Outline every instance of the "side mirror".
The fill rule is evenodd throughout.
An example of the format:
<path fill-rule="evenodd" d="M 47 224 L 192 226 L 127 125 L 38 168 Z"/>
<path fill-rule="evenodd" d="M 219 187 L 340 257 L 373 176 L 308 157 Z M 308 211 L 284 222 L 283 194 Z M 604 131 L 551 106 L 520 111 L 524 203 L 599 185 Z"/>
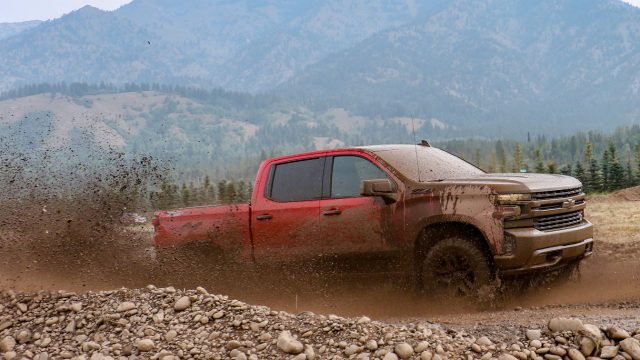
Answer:
<path fill-rule="evenodd" d="M 361 195 L 366 196 L 379 196 L 384 198 L 388 202 L 394 202 L 398 201 L 398 195 L 396 191 L 393 183 L 388 179 L 374 179 L 370 180 L 364 180 L 361 185 Z"/>

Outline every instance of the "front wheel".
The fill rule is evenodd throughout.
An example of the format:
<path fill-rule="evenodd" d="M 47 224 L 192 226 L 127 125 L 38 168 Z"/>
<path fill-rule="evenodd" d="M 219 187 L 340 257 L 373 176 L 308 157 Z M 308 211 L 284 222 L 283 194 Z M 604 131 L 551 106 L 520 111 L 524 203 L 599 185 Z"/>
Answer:
<path fill-rule="evenodd" d="M 423 291 L 441 296 L 463 298 L 476 296 L 490 285 L 492 280 L 492 273 L 489 261 L 483 250 L 471 239 L 460 236 L 452 236 L 439 241 L 426 250 L 426 254 L 420 260 L 419 286 Z"/>

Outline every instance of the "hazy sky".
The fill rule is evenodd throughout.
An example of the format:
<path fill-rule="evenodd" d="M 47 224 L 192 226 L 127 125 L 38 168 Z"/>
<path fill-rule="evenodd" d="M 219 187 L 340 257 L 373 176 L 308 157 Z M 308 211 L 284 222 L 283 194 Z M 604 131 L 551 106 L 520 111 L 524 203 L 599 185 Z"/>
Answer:
<path fill-rule="evenodd" d="M 88 4 L 104 10 L 113 10 L 133 0 L 0 0 L 0 23 L 5 22 L 15 22 L 31 20 L 46 20 L 60 17 L 64 14 L 80 8 Z M 640 0 L 622 0 L 639 7 L 640 7 Z"/>
<path fill-rule="evenodd" d="M 0 0 L 0 23 L 5 22 L 15 22 L 31 20 L 46 20 L 56 18 L 86 5 L 90 5 L 105 10 L 113 10 L 133 0 Z"/>

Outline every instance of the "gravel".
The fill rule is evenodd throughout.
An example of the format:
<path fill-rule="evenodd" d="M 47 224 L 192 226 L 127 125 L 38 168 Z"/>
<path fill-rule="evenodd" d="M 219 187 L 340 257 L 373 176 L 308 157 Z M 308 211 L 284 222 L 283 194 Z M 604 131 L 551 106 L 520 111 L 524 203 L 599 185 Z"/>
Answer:
<path fill-rule="evenodd" d="M 490 335 L 478 337 L 431 323 L 390 324 L 373 320 L 367 317 L 345 318 L 334 315 L 319 315 L 309 312 L 294 314 L 273 310 L 263 306 L 255 306 L 220 295 L 211 294 L 202 288 L 187 291 L 170 288 L 157 288 L 151 285 L 143 289 L 126 289 L 78 294 L 66 292 L 17 293 L 5 290 L 0 297 L 0 358 L 44 360 L 54 359 L 97 360 L 134 359 L 171 360 L 180 359 L 294 359 L 298 360 L 329 359 L 419 359 L 423 360 L 474 359 L 524 360 L 528 359 L 577 360 L 610 358 L 640 360 L 640 329 L 626 329 L 615 326 L 601 328 L 574 318 L 555 318 L 550 320 L 546 329 L 523 329 L 508 341 L 495 339 Z"/>

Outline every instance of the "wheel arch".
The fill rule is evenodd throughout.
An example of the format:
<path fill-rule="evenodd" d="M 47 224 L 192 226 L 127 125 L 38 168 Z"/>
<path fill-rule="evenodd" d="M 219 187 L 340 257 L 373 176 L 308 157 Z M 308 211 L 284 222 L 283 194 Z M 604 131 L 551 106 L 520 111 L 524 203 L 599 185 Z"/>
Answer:
<path fill-rule="evenodd" d="M 474 225 L 467 222 L 459 221 L 443 221 L 425 225 L 418 233 L 414 246 L 415 260 L 418 265 L 430 248 L 439 241 L 449 237 L 454 234 L 463 236 L 469 240 L 474 242 L 484 253 L 486 258 L 494 272 L 496 268 L 493 258 L 493 252 L 490 244 L 486 237 L 480 229 Z"/>

